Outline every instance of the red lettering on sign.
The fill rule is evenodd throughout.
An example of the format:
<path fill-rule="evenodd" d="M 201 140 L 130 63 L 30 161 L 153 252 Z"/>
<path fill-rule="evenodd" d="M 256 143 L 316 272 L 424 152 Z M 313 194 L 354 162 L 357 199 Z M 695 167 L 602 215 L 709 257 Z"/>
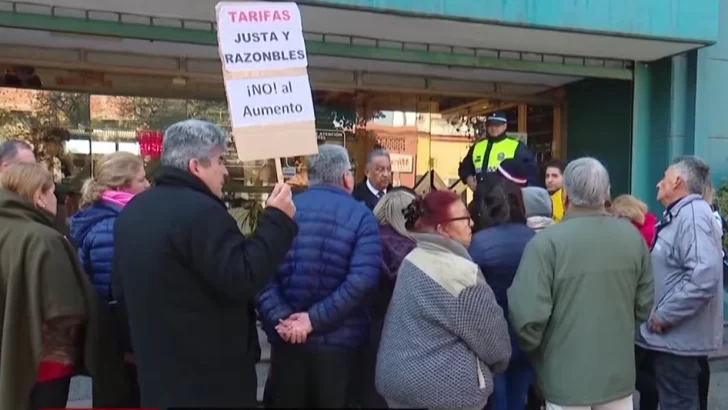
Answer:
<path fill-rule="evenodd" d="M 236 11 L 228 11 L 231 21 L 235 23 L 254 22 L 274 22 L 279 21 L 286 22 L 291 20 L 291 15 L 289 10 L 266 10 L 258 11 L 254 10 Z"/>

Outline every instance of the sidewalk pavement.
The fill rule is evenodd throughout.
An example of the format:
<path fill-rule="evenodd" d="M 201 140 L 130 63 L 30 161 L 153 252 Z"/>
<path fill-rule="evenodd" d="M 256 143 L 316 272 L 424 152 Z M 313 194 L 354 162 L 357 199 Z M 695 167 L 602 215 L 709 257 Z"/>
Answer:
<path fill-rule="evenodd" d="M 709 403 L 708 410 L 728 410 L 728 368 L 725 366 L 714 366 L 714 370 L 711 376 L 711 382 Z M 76 377 L 72 381 L 68 407 L 75 408 L 91 408 L 91 380 L 87 377 Z M 268 371 L 270 354 L 270 347 L 263 332 L 259 328 L 259 336 L 262 353 L 262 361 L 257 365 L 258 381 L 258 399 L 262 400 L 264 386 Z M 637 404 L 635 404 L 635 410 L 639 410 Z"/>

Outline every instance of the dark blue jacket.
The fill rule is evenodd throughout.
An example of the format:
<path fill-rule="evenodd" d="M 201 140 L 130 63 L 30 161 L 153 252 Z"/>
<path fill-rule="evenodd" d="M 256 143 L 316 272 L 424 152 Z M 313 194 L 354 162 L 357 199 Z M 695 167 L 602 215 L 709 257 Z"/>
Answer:
<path fill-rule="evenodd" d="M 364 346 L 368 341 L 369 322 L 365 300 L 368 295 L 378 284 L 381 262 L 381 248 L 378 224 L 371 211 L 342 189 L 334 186 L 314 186 L 306 191 L 294 196 L 296 211 L 295 218 L 299 231 L 276 276 L 258 296 L 257 305 L 260 317 L 269 340 L 273 344 L 283 343 L 274 328 L 279 321 L 297 312 L 308 312 L 314 332 L 308 336 L 306 345 L 315 348 L 327 347 L 356 348 Z"/>
<path fill-rule="evenodd" d="M 511 323 L 508 319 L 508 305 L 507 290 L 511 286 L 518 268 L 523 252 L 528 241 L 535 236 L 535 232 L 525 224 L 510 223 L 484 229 L 474 234 L 469 248 L 469 252 L 473 260 L 480 268 L 487 282 L 494 292 L 497 302 L 503 310 L 507 321 Z M 512 360 L 526 359 L 517 343 L 517 339 L 511 327 Z"/>
<path fill-rule="evenodd" d="M 518 146 L 514 155 L 514 159 L 521 161 L 525 168 L 526 176 L 528 180 L 528 186 L 540 186 L 542 182 L 539 176 L 539 166 L 534 154 L 523 141 L 519 141 Z M 459 166 L 458 174 L 461 180 L 466 183 L 469 176 L 479 176 L 482 178 L 482 174 L 481 170 L 476 170 L 473 161 L 473 153 L 476 143 L 473 143 L 465 156 Z M 500 137 L 491 138 L 492 141 L 499 141 L 509 137 L 504 135 Z M 489 153 L 487 149 L 485 163 L 487 164 Z"/>
<path fill-rule="evenodd" d="M 111 300 L 111 274 L 114 255 L 114 241 L 113 234 L 114 224 L 122 208 L 102 200 L 94 204 L 78 211 L 70 220 L 69 228 L 71 241 L 77 248 L 79 258 L 85 269 L 101 301 L 105 304 Z"/>

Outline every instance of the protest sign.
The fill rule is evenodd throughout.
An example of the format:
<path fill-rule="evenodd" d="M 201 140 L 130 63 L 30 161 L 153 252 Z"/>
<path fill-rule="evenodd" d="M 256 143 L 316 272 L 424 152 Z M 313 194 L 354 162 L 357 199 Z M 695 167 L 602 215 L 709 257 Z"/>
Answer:
<path fill-rule="evenodd" d="M 279 182 L 283 176 L 279 158 L 314 154 L 318 152 L 316 137 L 314 108 L 307 68 L 308 62 L 303 35 L 300 11 L 295 3 L 247 2 L 221 2 L 216 7 L 218 42 L 232 126 L 232 132 L 240 161 L 245 161 L 275 158 Z"/>

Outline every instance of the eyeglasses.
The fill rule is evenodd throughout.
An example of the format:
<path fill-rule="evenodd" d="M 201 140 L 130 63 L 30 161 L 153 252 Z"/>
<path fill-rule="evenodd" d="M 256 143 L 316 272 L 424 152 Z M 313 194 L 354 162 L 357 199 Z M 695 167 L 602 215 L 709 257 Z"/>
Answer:
<path fill-rule="evenodd" d="M 471 217 L 469 216 L 460 216 L 462 217 L 451 218 L 443 221 L 437 225 L 438 227 L 448 223 L 460 221 L 468 221 L 469 226 L 471 222 Z"/>
<path fill-rule="evenodd" d="M 466 221 L 470 222 L 471 221 L 471 217 L 469 216 L 460 216 L 462 217 L 458 217 L 447 219 L 439 223 L 438 225 L 441 225 L 446 224 L 452 222 L 462 221 Z"/>
<path fill-rule="evenodd" d="M 443 221 L 443 223 L 459 221 L 464 220 L 468 220 L 468 221 L 472 218 L 469 216 L 461 216 L 463 217 L 458 217 L 449 219 L 445 221 Z"/>

